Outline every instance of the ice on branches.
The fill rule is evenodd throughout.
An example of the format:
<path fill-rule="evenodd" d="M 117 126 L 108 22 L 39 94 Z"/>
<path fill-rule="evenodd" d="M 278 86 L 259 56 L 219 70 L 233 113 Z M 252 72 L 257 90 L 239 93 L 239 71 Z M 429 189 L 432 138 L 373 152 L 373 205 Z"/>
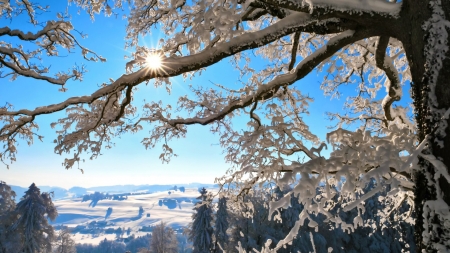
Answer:
<path fill-rule="evenodd" d="M 434 89 L 448 53 L 448 23 L 440 0 L 430 0 L 429 19 L 421 30 L 408 34 L 404 25 L 411 25 L 411 17 L 420 18 L 408 1 L 367 0 L 332 0 L 284 1 L 264 0 L 241 1 L 192 0 L 143 1 L 69 0 L 93 19 L 96 15 L 117 16 L 121 12 L 126 13 L 127 22 L 125 47 L 132 52 L 131 60 L 125 65 L 124 74 L 90 94 L 69 98 L 59 103 L 30 109 L 14 109 L 9 104 L 0 109 L 0 140 L 4 146 L 0 160 L 15 159 L 17 138 L 23 138 L 31 144 L 34 137 L 40 138 L 35 120 L 39 115 L 64 111 L 68 114 L 51 125 L 56 129 L 55 153 L 70 153 L 63 164 L 68 169 L 78 164 L 86 152 L 92 160 L 104 149 L 114 146 L 113 138 L 149 127 L 148 135 L 141 140 L 145 148 L 161 147 L 160 161 L 169 162 L 176 153 L 170 141 L 185 137 L 190 125 L 202 125 L 218 136 L 227 161 L 233 167 L 217 182 L 234 193 L 236 204 L 252 208 L 242 199 L 254 189 L 272 185 L 293 187 L 288 196 L 295 196 L 304 207 L 291 233 L 277 248 L 294 236 L 297 228 L 308 222 L 309 226 L 316 227 L 311 215 L 324 214 L 328 221 L 349 232 L 363 225 L 364 203 L 382 192 L 387 192 L 381 199 L 387 205 L 379 214 L 385 218 L 391 215 L 413 222 L 405 213 L 392 212 L 406 202 L 413 209 L 414 172 L 420 159 L 436 169 L 427 175 L 429 182 L 450 178 L 444 163 L 428 149 L 439 138 L 443 137 L 448 126 L 448 108 L 437 108 Z M 55 21 L 48 22 L 35 34 L 0 27 L 1 38 L 12 38 L 34 43 L 35 50 L 27 51 L 8 42 L 0 42 L 0 65 L 3 77 L 26 76 L 61 85 L 70 79 L 81 80 L 85 69 L 81 67 L 49 76 L 48 68 L 35 66 L 32 61 L 40 59 L 40 54 L 57 55 L 61 47 L 70 50 L 79 50 L 86 60 L 104 60 L 81 45 L 73 34 L 74 28 L 63 14 Z M 179 97 L 176 104 L 167 104 L 162 101 L 150 101 L 139 107 L 132 99 L 140 84 L 153 80 L 157 89 L 164 81 L 167 92 L 171 91 L 170 78 L 177 76 L 191 77 L 226 58 L 240 73 L 236 88 L 223 83 L 206 86 L 190 86 L 187 94 Z M 343 85 L 354 85 L 354 93 L 345 95 L 344 112 L 332 108 L 328 115 L 334 124 L 325 141 L 320 139 L 304 118 L 314 100 L 301 90 L 303 85 L 315 85 L 301 81 L 316 70 L 325 72 L 321 87 L 326 95 L 340 98 Z M 2 17 L 12 17 L 15 9 L 28 13 L 31 23 L 35 25 L 37 6 L 23 1 L 1 1 L 0 9 Z M 439 214 L 447 222 L 448 206 L 442 205 L 438 186 L 435 200 L 425 201 L 424 214 Z M 409 106 L 397 104 L 402 100 L 409 83 L 414 81 L 416 97 L 413 105 L 421 108 L 412 108 L 423 122 L 414 122 Z M 287 197 L 268 202 L 269 219 L 281 220 L 280 209 L 289 207 L 291 198 Z M 149 35 L 155 26 L 166 36 L 158 41 L 157 50 L 140 46 L 141 38 Z M 329 211 L 338 204 L 342 211 L 355 210 L 359 215 L 351 222 L 346 222 Z M 148 53 L 157 51 L 161 58 L 153 69 L 145 65 Z M 414 40 L 426 33 L 425 48 L 415 48 Z M 247 120 L 244 129 L 237 129 L 233 123 L 236 118 Z M 425 120 L 431 120 L 437 127 L 430 136 L 423 130 L 435 127 Z M 264 252 L 273 251 L 266 245 Z M 423 51 L 424 62 L 419 61 Z M 417 24 L 407 29 L 417 29 Z"/>

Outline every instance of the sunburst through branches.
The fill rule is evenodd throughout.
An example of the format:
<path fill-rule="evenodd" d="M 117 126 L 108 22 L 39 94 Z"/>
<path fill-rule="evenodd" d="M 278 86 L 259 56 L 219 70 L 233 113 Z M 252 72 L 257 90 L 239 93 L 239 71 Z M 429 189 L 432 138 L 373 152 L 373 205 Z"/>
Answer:
<path fill-rule="evenodd" d="M 163 65 L 162 62 L 162 56 L 154 51 L 146 56 L 145 64 L 147 68 L 148 68 L 155 71 L 161 69 Z"/>

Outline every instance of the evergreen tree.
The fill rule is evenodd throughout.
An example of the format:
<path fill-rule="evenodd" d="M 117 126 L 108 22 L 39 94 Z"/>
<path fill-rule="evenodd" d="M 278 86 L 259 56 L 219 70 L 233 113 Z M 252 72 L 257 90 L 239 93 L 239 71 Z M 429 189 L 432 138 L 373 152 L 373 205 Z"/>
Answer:
<path fill-rule="evenodd" d="M 20 247 L 20 239 L 18 233 L 8 233 L 9 227 L 13 224 L 14 220 L 14 210 L 16 206 L 15 201 L 16 193 L 10 189 L 12 188 L 4 182 L 0 180 L 0 253 L 9 253 L 15 250 Z"/>
<path fill-rule="evenodd" d="M 11 188 L 11 187 L 4 182 L 0 180 L 0 215 L 4 214 L 13 210 L 15 210 L 14 209 L 16 205 L 14 199 L 15 201 L 16 194 Z"/>
<path fill-rule="evenodd" d="M 25 193 L 25 194 L 15 209 L 15 214 L 18 218 L 11 227 L 10 232 L 15 233 L 20 233 L 22 237 L 22 247 L 21 251 L 25 253 L 32 253 L 44 251 L 51 251 L 52 241 L 54 237 L 54 230 L 52 226 L 48 224 L 48 219 L 53 220 L 57 217 L 58 213 L 52 202 L 51 197 L 49 193 L 40 193 L 40 189 L 33 183 Z"/>
<path fill-rule="evenodd" d="M 218 210 L 217 210 L 215 223 L 214 232 L 215 241 L 214 250 L 216 252 L 223 252 L 220 249 L 221 246 L 223 250 L 228 239 L 227 230 L 229 226 L 228 219 L 227 203 L 227 199 L 223 196 L 219 199 L 218 206 Z M 219 246 L 220 243 L 220 248 Z"/>
<path fill-rule="evenodd" d="M 234 219 L 230 219 L 231 235 L 230 245 L 228 245 L 229 251 L 236 251 L 236 249 L 240 247 L 250 253 L 254 249 L 261 250 L 262 246 L 270 239 L 272 243 L 270 244 L 272 248 L 275 246 L 278 241 L 284 237 L 279 224 L 273 220 L 268 220 L 269 213 L 266 204 L 270 198 L 269 195 L 261 191 L 252 191 L 252 193 L 244 197 L 245 204 L 234 210 Z"/>
<path fill-rule="evenodd" d="M 210 199 L 205 188 L 200 189 L 201 196 L 196 199 L 200 199 L 202 201 L 197 203 L 194 209 L 196 211 L 193 215 L 193 221 L 191 225 L 191 230 L 189 234 L 189 238 L 193 244 L 193 253 L 202 253 L 211 252 L 213 245 L 212 240 L 212 236 L 213 230 L 211 225 L 212 217 L 212 212 L 210 204 Z"/>
<path fill-rule="evenodd" d="M 340 205 L 348 203 L 339 191 L 335 191 L 335 198 L 342 201 L 334 206 L 329 206 L 328 210 L 332 215 L 348 224 L 353 224 L 356 217 L 361 216 L 363 225 L 354 229 L 351 233 L 333 225 L 323 214 L 309 214 L 312 220 L 318 224 L 316 228 L 310 227 L 310 221 L 306 221 L 300 228 L 295 238 L 283 247 L 277 250 L 278 253 L 303 252 L 309 252 L 326 253 L 331 248 L 333 253 L 353 253 L 364 252 L 379 253 L 416 252 L 418 248 L 414 245 L 413 230 L 413 225 L 407 222 L 407 212 L 412 208 L 405 203 L 398 208 L 397 212 L 404 213 L 403 219 L 396 219 L 395 214 L 390 214 L 388 219 L 379 219 L 377 213 L 384 210 L 388 206 L 394 205 L 387 202 L 382 205 L 378 199 L 386 198 L 389 189 L 385 189 L 366 200 L 362 209 L 343 212 Z M 231 237 L 227 246 L 227 251 L 234 252 L 240 246 L 249 253 L 254 249 L 261 251 L 264 246 L 268 246 L 272 250 L 280 240 L 284 239 L 299 219 L 299 214 L 304 210 L 304 206 L 298 202 L 299 195 L 290 194 L 290 206 L 286 209 L 281 208 L 275 215 L 279 215 L 282 221 L 278 222 L 273 219 L 268 220 L 268 208 L 266 204 L 271 197 L 278 201 L 292 190 L 287 187 L 282 190 L 276 187 L 272 195 L 262 193 L 245 196 L 245 201 L 250 203 L 239 210 L 230 209 L 230 218 Z M 376 185 L 372 182 L 364 189 L 365 193 L 371 191 Z M 323 194 L 319 188 L 317 195 Z M 271 243 L 265 245 L 270 238 Z M 250 211 L 251 217 L 247 216 Z"/>

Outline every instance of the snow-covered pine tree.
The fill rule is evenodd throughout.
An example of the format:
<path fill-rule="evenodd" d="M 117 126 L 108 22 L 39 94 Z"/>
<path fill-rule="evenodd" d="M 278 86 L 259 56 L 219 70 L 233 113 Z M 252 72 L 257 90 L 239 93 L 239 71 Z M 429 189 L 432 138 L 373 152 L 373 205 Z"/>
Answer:
<path fill-rule="evenodd" d="M 12 190 L 10 186 L 5 183 L 4 181 L 0 181 L 0 215 L 4 214 L 13 210 L 14 210 L 15 206 L 16 206 L 15 201 L 16 193 Z"/>
<path fill-rule="evenodd" d="M 45 192 L 41 193 L 39 188 L 33 183 L 25 193 L 21 200 L 17 205 L 14 213 L 19 217 L 14 223 L 9 230 L 12 233 L 20 233 L 22 237 L 22 243 L 20 252 L 29 253 L 35 253 L 44 251 L 51 252 L 52 242 L 54 238 L 54 228 L 48 223 L 48 219 L 53 220 L 57 217 L 58 213 L 52 202 L 50 194 Z"/>
<path fill-rule="evenodd" d="M 282 222 L 276 223 L 275 229 L 280 234 L 276 234 L 276 238 L 280 239 L 284 239 L 284 238 L 290 231 L 293 226 L 294 228 L 295 222 L 299 219 L 299 215 L 303 209 L 302 203 L 299 203 L 298 198 L 291 194 L 290 201 L 290 207 L 288 208 L 279 210 L 281 216 Z M 294 238 L 292 242 L 287 245 L 279 250 L 278 251 L 279 253 L 292 252 L 305 252 L 300 250 L 299 244 L 303 243 L 298 238 Z M 292 189 L 287 185 L 283 190 L 278 187 L 275 188 L 273 196 L 278 200 L 286 196 L 285 195 L 290 193 Z"/>
<path fill-rule="evenodd" d="M 225 196 L 221 196 L 219 199 L 218 203 L 218 207 L 216 215 L 214 230 L 214 240 L 215 238 L 214 247 L 214 252 L 222 252 L 221 247 L 223 250 L 228 240 L 227 230 L 229 226 L 228 220 L 227 201 L 227 200 Z M 219 246 L 220 243 L 220 248 Z"/>
<path fill-rule="evenodd" d="M 191 229 L 189 233 L 189 238 L 193 244 L 193 253 L 206 253 L 211 251 L 213 247 L 212 237 L 213 229 L 211 225 L 212 218 L 211 199 L 207 194 L 207 190 L 203 187 L 200 191 L 200 195 L 197 199 L 202 201 L 198 202 L 194 208 L 195 212 L 192 217 L 193 221 L 191 225 Z"/>
<path fill-rule="evenodd" d="M 413 236 L 413 227 L 408 220 L 411 209 L 405 202 L 398 210 L 405 215 L 401 216 L 390 214 L 388 219 L 379 219 L 378 212 L 382 212 L 388 206 L 393 206 L 392 202 L 384 201 L 390 189 L 388 188 L 368 199 L 361 208 L 365 210 L 361 220 L 362 224 L 349 233 L 348 228 L 337 227 L 322 214 L 310 214 L 311 220 L 318 224 L 314 227 L 310 222 L 299 228 L 296 238 L 277 249 L 276 253 L 305 252 L 314 252 L 326 253 L 331 248 L 333 253 L 346 253 L 369 252 L 374 253 L 397 252 L 416 252 Z M 299 219 L 299 214 L 305 209 L 298 201 L 299 196 L 291 194 L 292 190 L 287 187 L 282 190 L 277 186 L 271 194 L 266 194 L 262 191 L 258 192 L 253 189 L 245 198 L 246 204 L 240 210 L 230 209 L 230 222 L 231 234 L 227 252 L 235 252 L 240 245 L 243 250 L 251 253 L 254 249 L 261 252 L 265 248 L 273 249 L 277 244 L 289 234 L 291 229 Z M 346 198 L 335 189 L 336 206 L 326 205 L 327 211 L 334 217 L 340 219 L 344 222 L 350 224 L 354 222 L 362 209 L 343 212 L 342 205 L 348 204 Z M 270 217 L 275 215 L 280 217 L 281 221 L 268 220 L 268 207 L 264 205 L 271 199 L 279 200 L 285 197 L 290 200 L 290 207 L 281 209 Z M 367 193 L 377 186 L 372 183 L 363 192 Z M 321 196 L 324 192 L 317 188 L 317 195 Z M 268 239 L 272 243 L 266 245 Z M 314 248 L 311 240 L 313 236 Z"/>
<path fill-rule="evenodd" d="M 15 249 L 19 247 L 20 243 L 18 234 L 8 233 L 9 227 L 13 224 L 14 220 L 14 210 L 16 206 L 15 201 L 16 194 L 11 188 L 11 187 L 4 182 L 0 180 L 0 252 L 3 253 L 13 252 L 14 248 Z"/>
<path fill-rule="evenodd" d="M 269 238 L 274 245 L 282 238 L 279 227 L 276 229 L 276 222 L 272 220 L 268 220 L 269 213 L 266 205 L 269 199 L 269 195 L 262 191 L 256 191 L 254 189 L 246 196 L 245 196 L 242 204 L 236 208 L 230 209 L 230 239 L 227 246 L 228 252 L 235 252 L 240 247 L 248 252 L 252 252 L 254 250 L 261 250 L 262 247 Z"/>
<path fill-rule="evenodd" d="M 242 215 L 242 212 L 236 208 L 232 209 L 234 210 L 230 210 L 230 225 L 229 223 L 230 229 L 230 233 L 229 240 L 227 246 L 227 252 L 231 252 L 235 251 L 237 246 L 240 244 L 242 248 L 247 248 L 247 241 L 249 231 L 248 230 L 249 226 L 248 225 L 248 219 Z"/>

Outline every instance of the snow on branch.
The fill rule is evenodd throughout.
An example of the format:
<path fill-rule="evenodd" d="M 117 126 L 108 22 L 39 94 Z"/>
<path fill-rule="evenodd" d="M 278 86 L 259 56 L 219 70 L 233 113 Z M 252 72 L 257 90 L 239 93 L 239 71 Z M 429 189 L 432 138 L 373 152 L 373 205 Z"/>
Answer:
<path fill-rule="evenodd" d="M 216 120 L 220 120 L 235 110 L 249 106 L 255 101 L 262 100 L 266 100 L 274 96 L 280 87 L 292 84 L 305 76 L 324 60 L 332 56 L 336 52 L 346 45 L 359 40 L 364 37 L 364 32 L 360 32 L 346 31 L 332 38 L 324 47 L 317 50 L 297 65 L 294 71 L 276 77 L 265 85 L 261 85 L 254 93 L 239 100 L 232 101 L 219 112 L 208 117 L 204 118 L 171 119 L 167 119 L 163 115 L 156 113 L 146 120 L 152 121 L 161 120 L 174 127 L 180 124 L 187 125 L 196 124 L 207 125 Z"/>
<path fill-rule="evenodd" d="M 223 186 L 228 184 L 238 200 L 257 187 L 262 188 L 269 184 L 275 184 L 280 187 L 293 186 L 291 192 L 285 197 L 269 203 L 270 210 L 269 219 L 281 219 L 279 209 L 290 206 L 291 196 L 295 196 L 304 208 L 290 234 L 278 243 L 274 251 L 293 239 L 299 228 L 307 219 L 311 228 L 318 226 L 310 216 L 321 212 L 330 221 L 348 231 L 363 225 L 361 215 L 364 211 L 364 202 L 382 191 L 387 193 L 385 200 L 391 203 L 394 209 L 410 199 L 413 186 L 412 175 L 420 155 L 439 169 L 438 174 L 448 179 L 449 175 L 441 170 L 442 165 L 435 156 L 420 154 L 427 142 L 417 145 L 413 127 L 406 123 L 406 109 L 397 107 L 395 111 L 390 106 L 401 97 L 401 86 L 410 76 L 408 65 L 401 42 L 384 35 L 373 23 L 387 24 L 396 19 L 402 3 L 373 0 L 319 0 L 297 1 L 283 0 L 231 1 L 177 0 L 171 1 L 69 0 L 87 11 L 90 16 L 103 12 L 109 16 L 114 8 L 122 8 L 124 3 L 129 5 L 130 13 L 127 31 L 128 47 L 134 47 L 133 59 L 126 64 L 126 74 L 86 96 L 73 97 L 59 103 L 35 108 L 16 110 L 9 103 L 0 108 L 0 140 L 4 145 L 0 161 L 15 161 L 17 139 L 23 139 L 31 145 L 35 138 L 42 139 L 37 131 L 39 127 L 34 121 L 37 116 L 65 110 L 67 115 L 50 125 L 56 129 L 55 152 L 74 154 L 63 162 L 66 169 L 76 166 L 86 153 L 94 160 L 103 150 L 114 146 L 113 138 L 128 132 L 142 131 L 144 122 L 151 125 L 149 136 L 141 140 L 144 147 L 151 148 L 162 142 L 161 161 L 168 162 L 175 154 L 169 143 L 173 139 L 185 137 L 188 125 L 208 125 L 211 132 L 218 134 L 226 155 L 224 159 L 233 166 L 225 176 L 216 180 Z M 80 49 L 86 60 L 105 60 L 82 46 L 71 33 L 74 29 L 70 23 L 62 19 L 57 21 L 48 22 L 42 30 L 35 33 L 26 33 L 6 27 L 0 29 L 0 37 L 17 39 L 35 44 L 39 48 L 29 54 L 7 43 L 0 43 L 0 66 L 12 72 L 2 76 L 21 75 L 62 85 L 70 78 L 81 79 L 83 68 L 59 74 L 54 78 L 45 76 L 49 69 L 35 67 L 30 59 L 44 52 L 51 56 L 58 55 L 57 47 Z M 143 105 L 144 115 L 138 117 L 138 109 L 133 104 L 133 93 L 141 83 L 155 80 L 155 87 L 165 81 L 170 92 L 170 77 L 190 74 L 217 63 L 229 56 L 243 77 L 248 78 L 240 89 L 190 87 L 193 97 L 180 96 L 175 109 L 159 100 Z M 359 120 L 365 122 L 364 126 L 354 132 L 340 128 L 327 134 L 327 144 L 320 141 L 303 119 L 312 100 L 293 84 L 317 69 L 328 68 L 327 76 L 322 86 L 326 94 L 336 94 L 338 86 L 355 82 L 354 77 L 359 78 L 356 97 L 349 97 L 345 105 L 353 115 L 329 114 L 339 120 L 339 125 Z M 161 47 L 157 50 L 138 46 L 138 37 L 149 33 L 155 24 L 161 25 L 161 30 L 170 38 L 159 40 Z M 251 52 L 272 63 L 259 72 L 250 67 L 246 50 L 256 49 Z M 337 205 L 343 207 L 343 211 L 357 210 L 359 215 L 349 225 L 329 210 Z M 239 131 L 233 130 L 232 119 L 238 115 L 248 116 L 247 129 Z M 383 102 L 374 100 L 381 85 L 379 79 L 384 80 L 388 94 Z M 151 68 L 147 66 L 147 56 L 157 54 L 161 67 Z M 321 150 L 329 147 L 333 149 L 329 157 L 322 156 Z M 34 21 L 33 10 L 26 7 L 28 0 L 19 1 L 29 10 L 30 18 Z M 8 13 L 9 3 L 0 5 L 0 11 Z M 392 121 L 382 126 L 370 121 Z M 386 207 L 384 213 L 390 215 L 393 210 Z M 264 252 L 272 252 L 268 243 Z M 394 121 L 399 117 L 403 124 Z"/>
<path fill-rule="evenodd" d="M 9 143 L 8 151 L 1 157 L 2 161 L 6 158 L 6 153 L 12 156 L 16 151 L 13 139 L 20 130 L 28 125 L 33 125 L 34 118 L 38 115 L 52 113 L 73 107 L 78 108 L 83 104 L 93 105 L 99 99 L 107 101 L 118 101 L 120 110 L 112 110 L 113 117 L 106 119 L 102 119 L 103 114 L 90 114 L 94 117 L 87 117 L 91 123 L 82 125 L 78 124 L 78 130 L 72 134 L 67 133 L 68 127 L 64 127 L 64 131 L 60 132 L 61 136 L 70 136 L 70 141 L 60 143 L 55 152 L 66 152 L 78 141 L 89 138 L 89 132 L 97 130 L 98 122 L 107 122 L 102 136 L 106 135 L 108 126 L 122 117 L 132 98 L 128 98 L 120 102 L 121 93 L 129 93 L 131 88 L 143 82 L 154 78 L 174 76 L 211 65 L 226 57 L 242 51 L 270 43 L 279 38 L 294 32 L 305 30 L 317 25 L 317 21 L 309 19 L 309 14 L 293 14 L 262 30 L 245 34 L 226 42 L 218 43 L 213 48 L 207 48 L 197 54 L 184 57 L 178 57 L 174 56 L 163 59 L 163 69 L 158 71 L 152 71 L 147 68 L 143 68 L 136 72 L 121 77 L 109 85 L 101 88 L 89 96 L 75 97 L 70 98 L 63 102 L 57 104 L 40 107 L 33 110 L 22 110 L 14 111 L 9 108 L 2 108 L 1 115 L 2 121 L 7 122 L 0 130 L 0 139 Z M 334 40 L 326 49 L 319 51 L 293 73 L 275 79 L 266 86 L 261 86 L 255 97 L 259 99 L 267 99 L 273 95 L 272 88 L 278 89 L 281 84 L 292 83 L 308 73 L 322 60 L 330 56 L 339 49 L 342 45 L 350 43 L 363 37 L 363 33 L 358 37 L 353 37 L 345 32 L 343 36 L 336 36 L 343 41 Z M 236 107 L 230 111 L 247 106 L 251 103 L 252 97 L 248 97 L 239 103 L 234 102 L 228 108 Z M 156 120 L 167 121 L 160 113 L 141 120 Z M 33 132 L 26 132 L 22 137 L 32 142 Z M 96 144 L 94 157 L 99 153 L 101 141 Z M 140 128 L 138 123 L 119 130 Z M 190 124 L 186 122 L 175 122 L 169 121 L 172 126 L 180 124 Z M 80 114 L 85 114 L 89 111 L 81 110 Z M 79 155 L 75 155 L 73 159 L 77 160 Z M 101 108 L 107 112 L 109 108 Z M 190 120 L 192 125 L 196 120 Z M 104 106 L 109 103 L 101 102 Z M 68 168 L 74 164 L 70 162 Z M 166 133 L 169 130 L 160 130 Z M 85 148 L 80 148 L 80 152 Z"/>
<path fill-rule="evenodd" d="M 387 192 L 384 201 L 391 203 L 384 208 L 382 212 L 389 215 L 394 209 L 399 208 L 404 201 L 408 201 L 411 209 L 412 199 L 413 183 L 410 176 L 417 167 L 418 156 L 428 141 L 424 141 L 416 149 L 413 135 L 406 126 L 399 127 L 391 124 L 388 129 L 384 129 L 384 136 L 372 136 L 369 131 L 363 132 L 359 130 L 354 132 L 342 129 L 330 132 L 327 139 L 329 144 L 333 145 L 333 150 L 329 158 L 317 157 L 303 163 L 293 161 L 289 164 L 274 164 L 267 166 L 265 161 L 255 159 L 244 168 L 234 172 L 231 176 L 222 178 L 222 183 L 240 182 L 238 189 L 230 187 L 231 191 L 248 191 L 255 188 L 262 188 L 262 182 L 272 182 L 282 189 L 289 186 L 294 188 L 282 197 L 268 203 L 270 220 L 276 212 L 274 219 L 281 219 L 277 210 L 289 207 L 292 195 L 298 197 L 299 203 L 304 207 L 295 226 L 287 237 L 276 246 L 281 246 L 297 234 L 299 228 L 308 218 L 309 226 L 313 228 L 317 225 L 310 216 L 318 213 L 326 215 L 328 220 L 345 230 L 353 231 L 357 226 L 365 226 L 361 221 L 361 216 L 364 212 L 364 202 L 383 190 Z M 329 211 L 334 205 L 342 205 L 343 211 L 349 211 L 355 208 L 359 210 L 353 224 L 347 224 L 337 216 L 332 215 Z M 266 148 L 262 142 L 241 152 L 243 157 L 251 156 L 252 152 L 257 152 L 259 157 L 265 154 L 258 153 Z M 406 173 L 407 177 L 397 175 L 398 172 Z M 335 197 L 338 190 L 341 197 L 337 200 Z M 403 157 L 404 151 L 412 155 Z M 269 156 L 268 160 L 276 160 Z M 276 175 L 271 178 L 267 175 Z"/>
<path fill-rule="evenodd" d="M 388 46 L 389 41 L 389 37 L 385 36 L 381 36 L 379 39 L 375 57 L 376 59 L 377 67 L 381 69 L 385 72 L 387 79 L 385 82 L 386 89 L 388 93 L 382 102 L 382 106 L 387 120 L 392 121 L 395 116 L 391 108 L 391 106 L 395 101 L 399 101 L 401 98 L 400 77 L 395 67 L 392 62 L 393 62 L 392 58 L 386 55 L 386 50 Z"/>
<path fill-rule="evenodd" d="M 0 77 L 4 77 L 11 76 L 11 81 L 20 76 L 30 77 L 36 79 L 59 85 L 64 85 L 69 79 L 82 80 L 82 75 L 86 71 L 83 66 L 74 68 L 65 73 L 61 72 L 57 73 L 55 78 L 44 75 L 49 72 L 49 68 L 40 66 L 34 63 L 34 61 L 40 61 L 42 53 L 48 56 L 59 56 L 58 46 L 64 48 L 70 51 L 75 48 L 79 48 L 84 58 L 89 61 L 106 61 L 106 59 L 98 55 L 94 52 L 82 46 L 72 33 L 74 29 L 71 23 L 63 20 L 58 21 L 48 21 L 44 27 L 35 33 L 29 32 L 26 33 L 20 30 L 3 27 L 0 28 L 0 37 L 4 37 L 5 41 L 0 41 Z M 17 38 L 21 41 L 28 42 L 36 48 L 29 51 L 25 51 L 23 45 L 19 46 L 14 46 L 10 43 L 6 42 L 7 37 Z M 35 13 L 33 8 L 42 8 L 38 6 L 29 5 L 28 1 L 22 1 L 27 7 L 27 13 Z M 34 14 L 31 17 L 34 25 L 37 21 L 34 18 Z M 7 68 L 10 72 L 2 70 Z"/>
<path fill-rule="evenodd" d="M 367 0 L 363 2 L 359 0 L 341 0 L 337 1 L 333 0 L 313 0 L 301 1 L 285 0 L 281 1 L 269 0 L 259 0 L 262 2 L 270 5 L 284 8 L 289 10 L 307 13 L 309 13 L 316 17 L 329 15 L 340 18 L 352 20 L 358 20 L 360 21 L 367 17 L 371 17 L 371 20 L 381 18 L 391 17 L 393 18 L 397 17 L 401 9 L 402 3 L 384 1 L 382 0 Z"/>

